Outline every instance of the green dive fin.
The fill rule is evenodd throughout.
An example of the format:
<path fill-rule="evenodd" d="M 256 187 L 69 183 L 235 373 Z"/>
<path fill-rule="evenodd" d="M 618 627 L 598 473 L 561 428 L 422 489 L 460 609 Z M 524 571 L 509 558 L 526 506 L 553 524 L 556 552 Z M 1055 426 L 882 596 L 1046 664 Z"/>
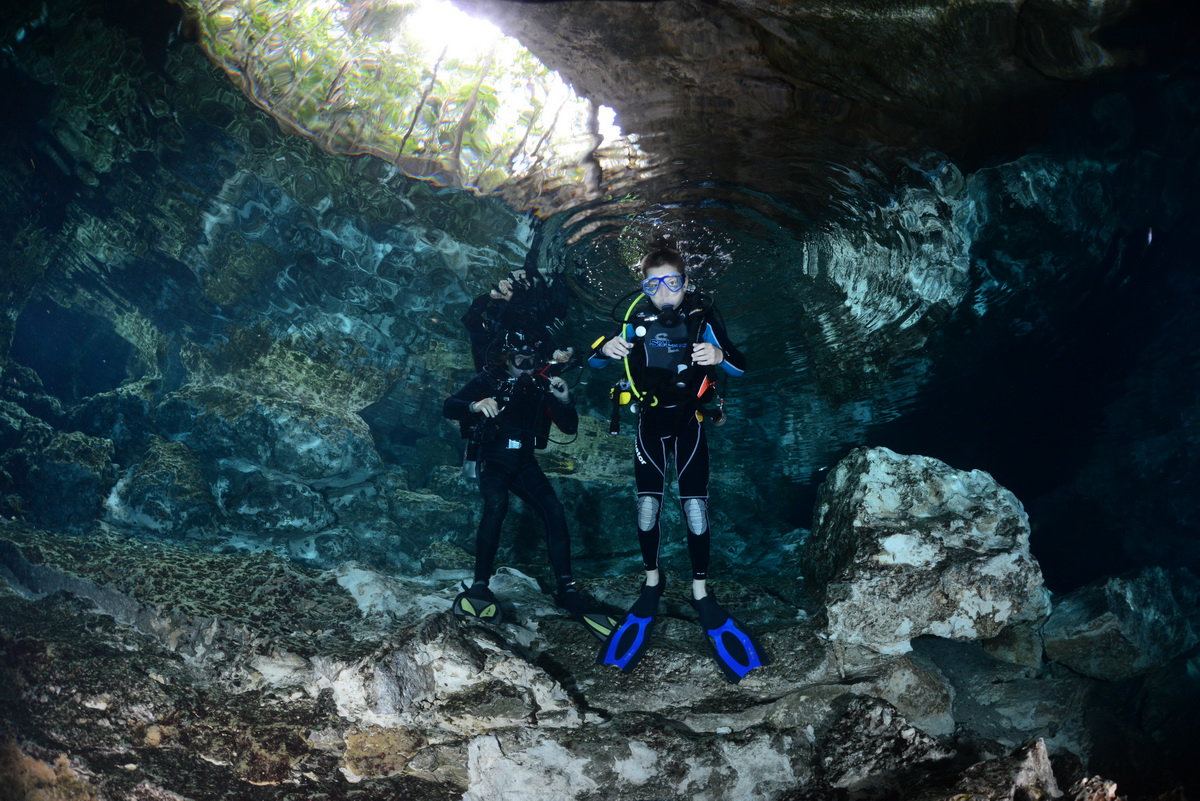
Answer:
<path fill-rule="evenodd" d="M 606 641 L 618 624 L 617 620 L 606 613 L 585 611 L 590 604 L 575 588 L 573 583 L 559 591 L 555 596 L 555 601 L 558 606 L 567 611 L 571 618 L 582 623 L 588 632 L 601 641 Z"/>
<path fill-rule="evenodd" d="M 453 613 L 457 616 L 475 618 L 495 625 L 503 622 L 503 613 L 499 603 L 489 588 L 484 584 L 476 584 L 457 595 L 453 603 Z"/>
<path fill-rule="evenodd" d="M 619 624 L 616 618 L 604 613 L 590 612 L 580 616 L 579 620 L 590 633 L 602 642 L 607 641 Z"/>

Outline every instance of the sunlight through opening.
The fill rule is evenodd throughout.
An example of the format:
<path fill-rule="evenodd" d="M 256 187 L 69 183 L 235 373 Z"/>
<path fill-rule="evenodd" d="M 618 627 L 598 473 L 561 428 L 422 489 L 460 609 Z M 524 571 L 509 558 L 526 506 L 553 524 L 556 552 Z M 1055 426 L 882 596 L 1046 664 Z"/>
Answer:
<path fill-rule="evenodd" d="M 449 58 L 475 58 L 488 52 L 502 43 L 507 38 L 493 23 L 471 17 L 444 0 L 422 0 L 415 11 L 408 16 L 404 23 L 408 39 L 418 44 L 435 57 L 445 49 Z M 507 43 L 510 47 L 518 45 L 510 39 Z"/>

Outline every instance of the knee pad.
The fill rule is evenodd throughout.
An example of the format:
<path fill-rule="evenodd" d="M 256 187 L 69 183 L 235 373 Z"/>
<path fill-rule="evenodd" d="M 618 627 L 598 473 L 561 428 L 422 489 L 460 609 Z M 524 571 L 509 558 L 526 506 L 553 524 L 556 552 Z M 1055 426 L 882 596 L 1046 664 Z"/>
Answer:
<path fill-rule="evenodd" d="M 708 528 L 707 502 L 703 499 L 688 499 L 682 504 L 689 532 L 694 535 L 701 535 L 707 532 Z"/>
<path fill-rule="evenodd" d="M 653 528 L 658 519 L 660 504 L 660 500 L 655 496 L 649 495 L 639 496 L 637 506 L 638 510 L 637 517 L 638 530 L 648 531 Z"/>

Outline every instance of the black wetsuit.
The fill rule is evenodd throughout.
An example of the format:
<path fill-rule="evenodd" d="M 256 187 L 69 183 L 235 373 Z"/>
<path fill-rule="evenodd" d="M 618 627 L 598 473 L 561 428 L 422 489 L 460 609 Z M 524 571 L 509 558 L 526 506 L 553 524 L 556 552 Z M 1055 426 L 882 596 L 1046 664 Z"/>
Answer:
<path fill-rule="evenodd" d="M 539 513 L 546 527 L 549 559 L 557 584 L 561 587 L 571 582 L 570 547 L 564 509 L 536 460 L 533 450 L 546 448 L 551 421 L 566 434 L 574 434 L 578 428 L 578 416 L 573 404 L 560 402 L 552 394 L 544 377 L 525 376 L 514 380 L 506 374 L 483 372 L 474 377 L 466 386 L 445 401 L 443 411 L 445 417 L 460 421 L 465 429 L 481 426 L 478 456 L 478 480 L 483 503 L 483 511 L 477 534 L 476 547 L 475 582 L 487 582 L 492 574 L 503 521 L 508 509 L 510 490 Z M 470 404 L 490 397 L 495 398 L 503 410 L 491 420 L 469 410 Z"/>
<path fill-rule="evenodd" d="M 681 320 L 670 328 L 657 319 L 658 311 L 647 298 L 638 304 L 619 333 L 636 346 L 629 355 L 631 376 L 640 398 L 634 465 L 638 499 L 637 533 L 646 571 L 657 569 L 661 540 L 660 518 L 669 457 L 673 455 L 678 476 L 678 494 L 688 531 L 688 547 L 694 580 L 707 578 L 710 548 L 708 509 L 709 456 L 706 434 L 697 413 L 703 399 L 699 397 L 706 378 L 713 369 L 719 369 L 738 377 L 746 371 L 745 359 L 730 341 L 711 306 L 705 309 L 693 294 L 684 299 Z M 691 363 L 692 345 L 706 341 L 723 350 L 724 358 L 718 368 L 705 368 Z M 602 367 L 611 362 L 598 348 L 588 360 L 593 367 Z"/>

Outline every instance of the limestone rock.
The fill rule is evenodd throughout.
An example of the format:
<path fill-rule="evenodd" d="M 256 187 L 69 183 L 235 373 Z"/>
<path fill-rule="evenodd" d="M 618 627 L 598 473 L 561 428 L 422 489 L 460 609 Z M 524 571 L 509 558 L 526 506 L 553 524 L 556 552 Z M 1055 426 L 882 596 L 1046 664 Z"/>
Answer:
<path fill-rule="evenodd" d="M 954 688 L 943 673 L 934 666 L 922 660 L 913 659 L 911 653 L 900 657 L 872 661 L 869 680 L 854 685 L 850 688 L 863 695 L 884 700 L 895 707 L 897 713 L 925 734 L 940 737 L 952 734 L 957 726 L 954 716 Z"/>
<path fill-rule="evenodd" d="M 1074 783 L 1068 791 L 1067 796 L 1072 801 L 1118 801 L 1117 786 L 1115 782 L 1109 781 L 1097 776 L 1083 778 Z"/>
<path fill-rule="evenodd" d="M 95 436 L 105 437 L 113 440 L 117 462 L 126 467 L 139 460 L 153 442 L 154 432 L 151 410 L 158 384 L 153 380 L 129 381 L 118 389 L 89 396 L 71 409 L 68 426 Z"/>
<path fill-rule="evenodd" d="M 512 652 L 494 632 L 483 626 L 460 625 L 451 615 L 438 615 L 413 628 L 396 643 L 387 645 L 352 666 L 325 659 L 313 660 L 313 679 L 316 688 L 330 687 L 339 713 L 345 718 L 388 727 L 414 727 L 443 733 L 470 734 L 516 726 L 559 727 L 580 725 L 585 716 L 558 681 L 534 664 Z"/>
<path fill-rule="evenodd" d="M 356 798 L 413 798 L 692 799 L 769 801 L 858 795 L 894 789 L 931 772 L 950 770 L 948 747 L 923 730 L 927 724 L 971 742 L 994 733 L 976 714 L 979 707 L 1040 706 L 1038 693 L 1009 693 L 1031 670 L 989 658 L 977 644 L 924 637 L 911 655 L 885 658 L 865 648 L 822 643 L 808 620 L 762 633 L 778 664 L 733 688 L 719 678 L 677 596 L 667 600 L 651 651 L 634 676 L 594 665 L 597 645 L 577 623 L 566 620 L 531 578 L 503 568 L 492 583 L 511 614 L 499 628 L 450 616 L 451 581 L 397 577 L 347 565 L 323 574 L 295 568 L 271 553 L 212 554 L 180 544 L 49 534 L 1 523 L 0 570 L 20 596 L 0 584 L 0 645 L 7 649 L 0 677 L 12 691 L 19 718 L 0 709 L 0 719 L 24 740 L 51 738 L 70 745 L 69 757 L 107 790 L 120 785 L 124 764 L 137 764 L 153 787 L 185 797 L 243 798 L 246 783 L 297 785 L 296 792 L 335 797 L 352 781 Z M 999 799 L 1013 786 L 1012 771 L 987 780 Z M 921 725 L 879 696 L 892 697 L 925 718 Z M 929 642 L 953 649 L 943 660 L 925 652 Z M 968 682 L 951 671 L 975 655 Z M 1037 712 L 1074 726 L 1060 707 Z"/>
<path fill-rule="evenodd" d="M 272 534 L 281 533 L 293 534 L 318 532 L 335 521 L 322 495 L 304 483 L 252 469 L 226 469 L 222 470 L 217 485 L 221 503 L 234 525 L 240 525 L 251 532 Z"/>
<path fill-rule="evenodd" d="M 718 801 L 729 799 L 756 801 L 778 798 L 784 790 L 811 782 L 812 773 L 807 764 L 810 749 L 803 731 L 781 731 L 765 737 L 751 732 L 695 736 L 650 715 L 624 715 L 605 725 L 578 730 L 550 729 L 504 729 L 473 740 L 468 752 L 470 788 L 463 798 L 467 801 L 514 797 L 592 801 L 655 799 Z"/>
<path fill-rule="evenodd" d="M 993 658 L 980 644 L 925 637 L 915 642 L 911 659 L 944 680 L 952 699 L 952 715 L 957 730 L 971 732 L 975 739 L 989 744 L 980 748 L 982 754 L 997 755 L 1004 749 L 1016 748 L 1034 737 L 1042 738 L 1054 754 L 1068 752 L 1082 759 L 1088 758 L 1092 751 L 1092 738 L 1086 714 L 1092 682 L 1067 671 L 1040 670 Z"/>
<path fill-rule="evenodd" d="M 23 515 L 28 502 L 24 495 L 27 486 L 25 479 L 29 469 L 28 455 L 31 450 L 39 450 L 47 444 L 53 435 L 53 430 L 49 425 L 25 411 L 22 407 L 12 401 L 0 401 L 0 488 L 5 494 L 4 509 L 5 515 Z"/>
<path fill-rule="evenodd" d="M 1036 668 L 1042 664 L 1044 650 L 1041 632 L 1034 623 L 1018 623 L 1005 628 L 996 636 L 981 642 L 983 649 L 993 657 L 1019 665 Z"/>
<path fill-rule="evenodd" d="M 393 482 L 380 482 L 376 485 L 377 493 L 371 498 L 363 499 L 364 502 L 374 501 L 376 508 L 386 512 L 388 521 L 398 529 L 402 537 L 402 548 L 411 553 L 419 553 L 435 542 L 448 542 L 473 549 L 480 505 L 477 498 L 477 490 L 468 495 L 446 497 L 436 494 L 410 490 Z"/>
<path fill-rule="evenodd" d="M 1026 799 L 1051 799 L 1063 796 L 1053 773 L 1049 754 L 1043 741 L 1038 739 L 1007 756 L 981 763 L 969 768 L 955 784 L 952 792 L 938 796 L 928 796 L 922 801 L 931 801 L 933 797 L 949 801 L 966 797 L 983 801 L 1022 801 Z"/>
<path fill-rule="evenodd" d="M 357 483 L 381 467 L 365 422 L 356 417 L 341 417 L 328 410 L 291 401 L 251 395 L 219 387 L 201 388 L 190 385 L 165 399 L 157 414 L 159 424 L 170 437 L 184 441 L 189 448 L 208 463 L 242 465 L 265 469 L 297 481 L 328 486 L 344 486 Z"/>
<path fill-rule="evenodd" d="M 10 401 L 0 401 L 0 477 L 3 481 L 1 488 L 9 498 L 4 505 L 40 524 L 55 526 L 85 526 L 99 518 L 104 500 L 117 479 L 113 461 L 113 444 L 110 440 L 91 436 L 80 432 L 56 430 Z"/>
<path fill-rule="evenodd" d="M 116 521 L 172 537 L 179 537 L 198 529 L 211 529 L 219 521 L 219 509 L 195 456 L 185 444 L 154 437 L 144 457 L 118 481 L 107 503 L 109 514 Z"/>
<path fill-rule="evenodd" d="M 31 416 L 57 425 L 65 416 L 61 401 L 47 392 L 40 377 L 35 371 L 16 362 L 7 362 L 0 369 L 0 401 L 12 402 L 23 409 Z"/>
<path fill-rule="evenodd" d="M 888 703 L 877 699 L 864 697 L 852 700 L 841 719 L 826 733 L 821 764 L 825 780 L 831 787 L 847 792 L 852 797 L 894 789 L 907 771 L 953 756 L 953 752 L 939 745 L 937 741 L 914 727 Z"/>
<path fill-rule="evenodd" d="M 827 636 L 833 640 L 866 646 L 882 653 L 908 652 L 912 638 L 926 634 L 969 640 L 994 637 L 1010 622 L 1038 620 L 1050 611 L 1038 564 L 1029 551 L 1029 521 L 1019 501 L 983 471 L 959 471 L 929 457 L 899 455 L 885 448 L 857 449 L 840 462 L 821 488 L 813 534 L 806 543 L 802 557 L 806 583 L 822 598 L 828 623 Z"/>
<path fill-rule="evenodd" d="M 354 534 L 340 527 L 334 527 L 315 534 L 301 534 L 288 540 L 286 544 L 287 551 L 292 558 L 314 567 L 329 569 L 357 561 L 362 557 L 358 539 Z"/>
<path fill-rule="evenodd" d="M 33 460 L 29 475 L 31 498 L 42 519 L 73 524 L 89 523 L 98 517 L 102 502 L 115 482 L 116 474 L 112 460 L 113 446 L 111 441 L 76 432 L 57 432 L 46 449 Z"/>
<path fill-rule="evenodd" d="M 1170 660 L 1200 642 L 1200 624 L 1196 621 L 1200 606 L 1200 580 L 1187 569 L 1169 570 L 1155 566 L 1132 576 L 1113 578 L 1075 591 L 1057 601 L 1042 630 L 1048 657 L 1085 675 L 1101 679 L 1118 680 L 1141 674 Z"/>

